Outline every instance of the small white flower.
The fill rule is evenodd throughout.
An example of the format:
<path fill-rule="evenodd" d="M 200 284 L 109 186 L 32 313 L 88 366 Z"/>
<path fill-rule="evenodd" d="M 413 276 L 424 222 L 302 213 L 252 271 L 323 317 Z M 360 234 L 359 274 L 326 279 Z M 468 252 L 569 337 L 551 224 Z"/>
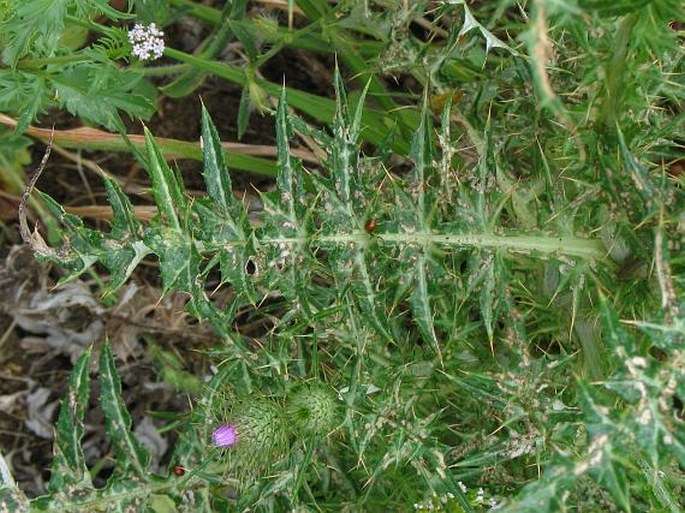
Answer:
<path fill-rule="evenodd" d="M 128 39 L 132 47 L 132 54 L 142 60 L 155 60 L 162 56 L 165 46 L 163 38 L 164 32 L 156 27 L 154 22 L 147 26 L 140 24 L 136 24 L 133 29 L 128 32 Z"/>

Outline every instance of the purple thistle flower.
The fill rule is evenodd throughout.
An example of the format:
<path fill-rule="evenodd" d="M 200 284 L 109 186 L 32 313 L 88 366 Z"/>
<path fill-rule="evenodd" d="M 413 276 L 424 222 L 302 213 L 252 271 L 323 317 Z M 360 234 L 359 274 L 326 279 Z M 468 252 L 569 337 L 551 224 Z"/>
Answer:
<path fill-rule="evenodd" d="M 218 447 L 222 447 L 231 446 L 236 443 L 237 439 L 237 435 L 236 426 L 232 424 L 224 424 L 219 427 L 213 431 L 212 436 L 212 441 L 214 445 Z"/>

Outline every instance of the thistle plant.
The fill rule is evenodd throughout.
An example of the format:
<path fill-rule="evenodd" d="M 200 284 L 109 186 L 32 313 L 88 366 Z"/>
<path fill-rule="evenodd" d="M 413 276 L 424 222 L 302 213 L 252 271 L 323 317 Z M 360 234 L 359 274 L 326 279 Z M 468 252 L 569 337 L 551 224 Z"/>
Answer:
<path fill-rule="evenodd" d="M 88 353 L 76 365 L 58 422 L 53 476 L 47 496 L 29 501 L 3 469 L 0 505 L 22 509 L 111 508 L 113 504 L 157 510 L 216 511 L 235 509 L 407 511 L 416 510 L 537 512 L 570 510 L 681 511 L 685 460 L 682 271 L 683 204 L 682 179 L 668 167 L 682 148 L 682 63 L 678 35 L 667 30 L 678 3 L 667 0 L 618 6 L 602 1 L 565 3 L 538 0 L 521 7 L 504 0 L 472 11 L 463 1 L 440 2 L 430 13 L 432 26 L 445 32 L 443 44 L 401 39 L 414 15 L 427 14 L 425 2 L 417 2 L 390 22 L 390 9 L 374 16 L 375 9 L 394 2 L 290 2 L 318 24 L 339 20 L 330 33 L 336 45 L 345 20 L 366 20 L 366 34 L 388 44 L 373 64 L 379 73 L 392 70 L 390 55 L 408 73 L 420 77 L 424 92 L 406 117 L 395 117 L 397 139 L 369 104 L 380 86 L 372 75 L 351 95 L 338 68 L 332 73 L 335 96 L 328 126 L 314 126 L 288 108 L 304 104 L 300 93 L 281 86 L 273 115 L 278 146 L 275 190 L 260 194 L 263 208 L 255 217 L 233 193 L 232 177 L 211 114 L 201 106 L 202 173 L 207 195 L 191 200 L 151 132 L 146 129 L 144 158 L 158 215 L 143 223 L 115 179 L 104 180 L 113 215 L 109 232 L 92 228 L 44 194 L 41 198 L 63 227 L 63 246 L 55 250 L 35 233 L 29 241 L 38 258 L 60 265 L 70 280 L 98 265 L 109 274 L 102 294 L 115 295 L 147 255 L 157 256 L 164 291 L 185 292 L 188 312 L 215 328 L 219 341 L 210 354 L 220 365 L 198 399 L 170 463 L 187 470 L 183 475 L 151 476 L 145 451 L 132 435 L 107 344 L 100 357 L 102 400 L 118 468 L 104 489 L 92 487 L 80 448 L 88 380 Z M 207 56 L 188 56 L 167 47 L 165 54 L 197 67 L 170 90 L 190 90 L 199 73 L 211 73 L 274 92 L 269 84 L 207 61 Z M 273 326 L 256 344 L 234 326 L 238 312 L 247 312 Z M 290 149 L 296 133 L 323 150 L 319 166 L 305 166 Z M 246 48 L 251 64 L 258 65 L 263 54 Z M 234 25 L 236 36 L 244 42 L 245 25 Z M 231 290 L 229 302 L 218 301 L 224 290 Z"/>

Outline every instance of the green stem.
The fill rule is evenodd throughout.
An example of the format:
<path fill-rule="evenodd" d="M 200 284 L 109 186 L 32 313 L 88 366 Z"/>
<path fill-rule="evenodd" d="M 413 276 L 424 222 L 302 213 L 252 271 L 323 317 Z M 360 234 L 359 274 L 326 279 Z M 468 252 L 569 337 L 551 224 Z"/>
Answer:
<path fill-rule="evenodd" d="M 326 26 L 326 34 L 330 40 L 328 44 L 317 35 L 318 43 L 314 49 L 309 43 L 305 49 L 327 53 L 336 52 L 341 60 L 349 69 L 352 75 L 363 84 L 369 79 L 369 96 L 375 99 L 385 112 L 397 112 L 397 116 L 402 117 L 406 114 L 408 118 L 398 125 L 404 139 L 409 140 L 413 131 L 412 123 L 410 118 L 413 113 L 399 110 L 397 105 L 385 88 L 381 80 L 369 70 L 360 48 L 365 43 L 350 42 L 333 26 Z M 321 29 L 321 25 L 332 12 L 326 4 L 315 5 L 308 2 L 297 2 L 312 23 L 295 32 L 280 33 L 279 42 L 256 63 L 256 67 L 261 66 L 284 46 L 299 47 L 301 42 L 316 28 Z M 216 24 L 220 18 L 220 14 L 218 10 L 198 5 L 188 0 L 171 0 L 172 5 L 191 7 L 191 13 L 205 21 Z M 380 51 L 380 45 L 374 45 L 374 51 L 371 56 L 376 57 Z"/>
<path fill-rule="evenodd" d="M 624 77 L 626 69 L 628 52 L 633 29 L 638 20 L 638 14 L 632 14 L 621 19 L 614 43 L 613 52 L 605 67 L 605 97 L 598 116 L 598 125 L 606 134 L 615 134 L 625 83 Z"/>
<path fill-rule="evenodd" d="M 236 84 L 243 86 L 247 83 L 247 78 L 245 72 L 241 69 L 232 65 L 208 60 L 168 47 L 164 51 L 164 55 L 175 60 L 195 66 L 205 71 L 207 71 Z"/>
<path fill-rule="evenodd" d="M 213 24 L 217 24 L 221 17 L 221 12 L 218 10 L 198 3 L 190 0 L 169 0 L 169 5 L 177 7 L 185 7 L 189 9 L 188 14 L 200 20 Z"/>
<path fill-rule="evenodd" d="M 319 22 L 314 22 L 301 29 L 293 31 L 280 27 L 276 28 L 277 37 L 285 46 L 298 49 L 323 53 L 332 53 L 339 49 L 331 45 L 329 41 L 325 41 L 319 34 L 312 33 L 314 28 L 319 28 Z M 213 25 L 219 23 L 222 13 L 217 9 L 198 4 L 190 0 L 168 0 L 171 5 L 179 7 L 187 7 L 189 15 Z M 383 44 L 375 41 L 355 41 L 354 48 L 362 55 L 368 57 L 375 57 L 380 53 Z M 244 24 L 257 32 L 261 32 L 252 20 L 241 20 Z"/>
<path fill-rule="evenodd" d="M 607 253 L 601 241 L 576 237 L 559 237 L 539 235 L 505 236 L 486 233 L 462 234 L 449 234 L 429 232 L 415 232 L 413 233 L 389 233 L 374 235 L 381 244 L 396 245 L 413 245 L 426 246 L 433 244 L 457 249 L 471 247 L 482 249 L 500 249 L 515 253 L 545 256 L 567 256 L 593 260 L 607 261 Z M 355 244 L 366 245 L 370 237 L 364 230 L 350 233 L 337 235 L 319 236 L 308 239 L 293 237 L 277 237 L 260 239 L 260 244 L 282 244 L 298 246 L 303 245 L 342 245 Z"/>
<path fill-rule="evenodd" d="M 490 233 L 450 234 L 431 232 L 414 232 L 412 233 L 383 233 L 372 236 L 381 244 L 408 246 L 414 245 L 425 247 L 436 245 L 457 249 L 472 248 L 497 250 L 501 249 L 512 253 L 547 257 L 564 256 L 608 262 L 606 249 L 600 240 L 577 237 L 561 237 L 549 235 L 497 235 Z M 304 237 L 264 237 L 259 240 L 259 245 L 293 246 L 293 247 L 338 245 L 343 246 L 354 245 L 367 246 L 370 240 L 369 233 L 357 230 L 350 233 Z M 224 243 L 219 247 L 197 246 L 201 252 L 213 253 L 228 247 L 244 247 L 245 241 L 238 240 L 234 243 Z"/>
<path fill-rule="evenodd" d="M 161 76 L 174 75 L 190 70 L 191 66 L 184 64 L 174 64 L 176 65 L 158 66 L 149 66 L 136 70 L 141 74 L 147 76 Z"/>
<path fill-rule="evenodd" d="M 21 61 L 17 63 L 17 69 L 24 70 L 37 70 L 50 65 L 60 65 L 72 63 L 93 61 L 92 56 L 80 54 L 72 54 L 70 55 L 65 55 L 46 58 L 30 59 Z"/>

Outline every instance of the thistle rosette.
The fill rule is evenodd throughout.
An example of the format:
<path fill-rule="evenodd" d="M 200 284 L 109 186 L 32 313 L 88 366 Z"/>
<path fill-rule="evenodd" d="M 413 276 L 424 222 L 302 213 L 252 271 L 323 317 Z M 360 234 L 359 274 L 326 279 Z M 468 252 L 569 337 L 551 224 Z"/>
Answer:
<path fill-rule="evenodd" d="M 326 436 L 336 429 L 340 422 L 340 402 L 335 391 L 331 387 L 320 381 L 299 384 L 290 392 L 287 403 L 287 416 L 293 430 L 300 434 L 306 434 L 318 436 Z"/>

